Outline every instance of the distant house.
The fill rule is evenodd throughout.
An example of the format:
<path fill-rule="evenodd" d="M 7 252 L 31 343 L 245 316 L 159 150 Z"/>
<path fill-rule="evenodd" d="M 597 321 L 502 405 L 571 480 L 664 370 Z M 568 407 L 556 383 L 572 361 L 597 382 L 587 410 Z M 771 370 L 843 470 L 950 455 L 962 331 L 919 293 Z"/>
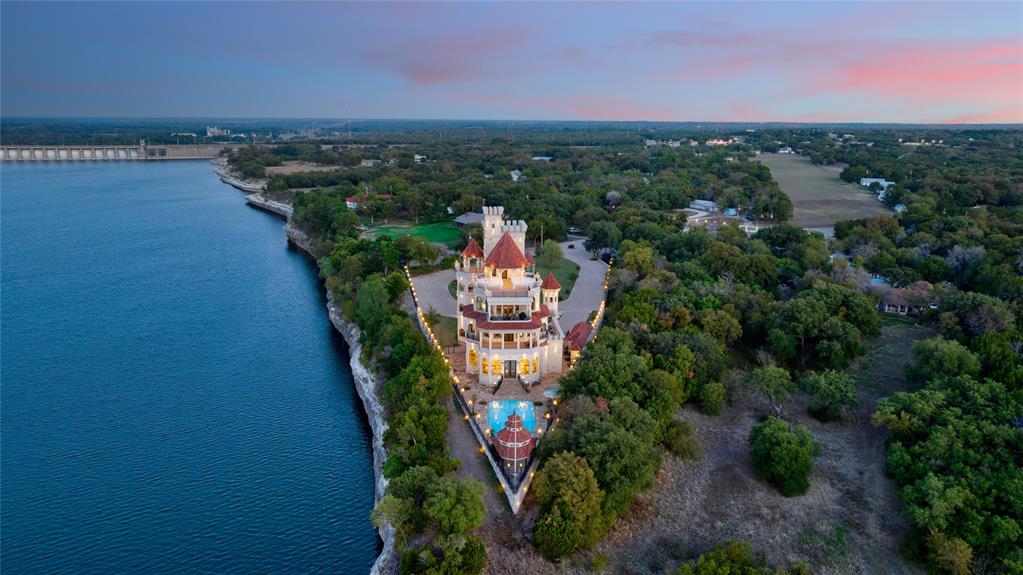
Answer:
<path fill-rule="evenodd" d="M 718 208 L 716 202 L 709 200 L 700 200 L 698 199 L 691 202 L 689 207 L 693 209 L 698 210 L 709 212 L 717 212 Z"/>
<path fill-rule="evenodd" d="M 883 178 L 861 178 L 859 181 L 859 185 L 870 188 L 875 182 L 879 186 L 882 191 L 887 191 L 889 187 L 894 186 L 895 182 L 888 181 Z"/>
<path fill-rule="evenodd" d="M 396 196 L 389 194 L 382 194 L 363 193 L 347 197 L 346 200 L 346 206 L 351 210 L 358 210 L 360 206 L 364 205 L 369 201 L 373 199 L 388 200 L 392 200 L 396 198 Z"/>
<path fill-rule="evenodd" d="M 360 167 L 372 167 L 379 163 L 382 160 L 376 159 L 363 159 L 360 163 Z"/>
<path fill-rule="evenodd" d="M 706 145 L 711 146 L 727 146 L 736 143 L 734 139 L 731 138 L 727 139 L 711 139 L 706 141 Z"/>
<path fill-rule="evenodd" d="M 890 288 L 883 292 L 879 309 L 884 313 L 900 315 L 920 314 L 925 308 L 936 309 L 936 304 L 933 300 L 933 285 L 925 281 L 918 281 L 905 288 Z"/>
<path fill-rule="evenodd" d="M 794 153 L 792 148 L 788 146 L 787 146 L 780 148 L 778 151 L 779 154 L 792 154 Z"/>
<path fill-rule="evenodd" d="M 484 218 L 484 214 L 471 212 L 467 212 L 454 219 L 454 222 L 457 227 L 462 227 L 474 224 L 482 224 Z"/>
<path fill-rule="evenodd" d="M 533 156 L 531 161 L 542 161 L 549 162 L 553 161 L 553 157 L 549 156 Z"/>
<path fill-rule="evenodd" d="M 522 172 L 519 170 L 512 170 L 510 173 L 512 181 L 517 182 L 522 178 Z"/>
<path fill-rule="evenodd" d="M 426 160 L 428 156 L 418 154 L 414 154 L 414 162 L 416 163 L 420 163 Z"/>

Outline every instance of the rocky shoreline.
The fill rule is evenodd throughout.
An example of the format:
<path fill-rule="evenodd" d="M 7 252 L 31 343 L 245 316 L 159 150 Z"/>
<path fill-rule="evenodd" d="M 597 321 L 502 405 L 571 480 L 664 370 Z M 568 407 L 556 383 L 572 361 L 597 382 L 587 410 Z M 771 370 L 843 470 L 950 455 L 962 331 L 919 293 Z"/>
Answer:
<path fill-rule="evenodd" d="M 375 501 L 379 501 L 385 493 L 387 481 L 382 472 L 382 466 L 387 457 L 383 442 L 384 434 L 388 427 L 379 394 L 385 381 L 362 363 L 361 331 L 354 323 L 344 318 L 340 308 L 334 301 L 333 295 L 328 291 L 326 305 L 331 323 L 347 342 L 350 352 L 350 364 L 357 393 L 360 397 L 372 431 L 373 459 L 375 483 Z M 227 177 L 218 168 L 217 172 L 224 182 L 238 189 L 249 193 L 246 200 L 249 204 L 288 220 L 293 209 L 286 204 L 266 199 L 255 189 L 255 185 Z M 378 529 L 379 536 L 383 542 L 383 548 L 370 571 L 370 575 L 390 575 L 398 572 L 398 559 L 395 552 L 394 527 L 388 524 Z M 288 241 L 314 259 L 311 238 L 288 222 L 284 228 Z M 262 191 L 262 185 L 257 190 Z"/>
<path fill-rule="evenodd" d="M 375 485 L 375 498 L 378 502 L 383 496 L 388 482 L 382 472 L 382 466 L 387 457 L 383 442 L 383 436 L 388 427 L 382 405 L 379 399 L 379 391 L 384 383 L 383 379 L 365 366 L 361 361 L 362 351 L 360 340 L 361 332 L 354 323 L 344 318 L 339 306 L 335 304 L 333 296 L 328 290 L 327 295 L 327 306 L 329 318 L 336 329 L 348 343 L 350 350 L 350 364 L 357 392 L 362 400 L 373 434 L 373 450 Z M 384 545 L 371 571 L 371 575 L 380 575 L 396 573 L 398 565 L 394 547 L 394 528 L 389 524 L 377 529 Z M 285 228 L 286 235 L 291 243 L 312 257 L 312 242 L 308 236 L 288 223 Z"/>

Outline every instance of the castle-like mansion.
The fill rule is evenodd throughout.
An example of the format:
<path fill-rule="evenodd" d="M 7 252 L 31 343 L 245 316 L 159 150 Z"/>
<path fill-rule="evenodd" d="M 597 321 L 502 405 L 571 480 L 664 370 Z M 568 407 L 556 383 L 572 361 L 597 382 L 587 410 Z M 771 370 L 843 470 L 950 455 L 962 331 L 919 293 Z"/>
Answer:
<path fill-rule="evenodd" d="M 563 343 L 565 335 L 558 321 L 558 303 L 561 286 L 552 273 L 542 280 L 534 270 L 534 261 L 525 251 L 526 224 L 522 221 L 504 221 L 502 207 L 484 207 L 483 229 L 485 242 L 482 248 L 473 239 L 462 252 L 460 261 L 456 261 L 458 339 L 465 347 L 467 373 L 479 375 L 479 383 L 494 386 L 504 377 L 517 377 L 529 384 L 539 381 L 541 375 L 562 373 L 563 364 Z"/>

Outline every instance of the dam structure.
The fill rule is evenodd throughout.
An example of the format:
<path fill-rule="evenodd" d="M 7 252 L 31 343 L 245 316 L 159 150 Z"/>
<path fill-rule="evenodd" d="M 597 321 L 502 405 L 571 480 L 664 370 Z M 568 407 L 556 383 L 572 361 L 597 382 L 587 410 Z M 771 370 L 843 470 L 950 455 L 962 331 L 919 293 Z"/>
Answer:
<path fill-rule="evenodd" d="M 128 161 L 137 160 L 183 160 L 212 159 L 218 157 L 224 149 L 238 150 L 246 144 L 231 143 L 217 144 L 182 144 L 148 145 L 143 141 L 136 145 L 42 145 L 22 146 L 4 145 L 0 146 L 0 161 L 87 161 L 110 160 Z"/>

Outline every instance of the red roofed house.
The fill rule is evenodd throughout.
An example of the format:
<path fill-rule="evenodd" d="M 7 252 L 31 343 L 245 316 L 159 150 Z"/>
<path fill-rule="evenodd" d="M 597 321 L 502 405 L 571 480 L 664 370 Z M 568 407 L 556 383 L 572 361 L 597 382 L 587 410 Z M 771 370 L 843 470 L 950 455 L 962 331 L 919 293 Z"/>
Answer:
<path fill-rule="evenodd" d="M 571 328 L 565 339 L 564 348 L 567 353 L 567 358 L 571 363 L 577 359 L 593 332 L 593 326 L 586 321 L 580 321 Z"/>
<path fill-rule="evenodd" d="M 466 372 L 479 375 L 480 384 L 496 385 L 503 377 L 516 377 L 527 383 L 537 383 L 543 374 L 562 372 L 562 354 L 564 334 L 558 322 L 558 306 L 560 286 L 552 275 L 543 281 L 533 269 L 533 260 L 525 252 L 526 223 L 522 221 L 504 221 L 502 207 L 484 207 L 484 240 L 482 250 L 475 241 L 471 241 L 454 265 L 456 280 L 458 338 L 466 347 Z"/>
<path fill-rule="evenodd" d="M 517 471 L 521 463 L 527 460 L 531 454 L 536 444 L 536 440 L 530 433 L 524 429 L 522 418 L 514 412 L 507 418 L 504 428 L 491 440 L 502 460 L 511 464 L 512 469 Z"/>

